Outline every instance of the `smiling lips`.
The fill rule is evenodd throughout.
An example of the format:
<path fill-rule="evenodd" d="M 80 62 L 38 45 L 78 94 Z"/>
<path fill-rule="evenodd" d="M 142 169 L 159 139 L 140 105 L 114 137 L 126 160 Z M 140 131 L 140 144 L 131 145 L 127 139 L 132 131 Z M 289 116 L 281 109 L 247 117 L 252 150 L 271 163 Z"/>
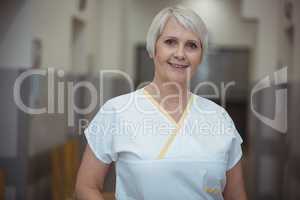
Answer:
<path fill-rule="evenodd" d="M 189 65 L 185 64 L 181 64 L 169 62 L 167 63 L 172 67 L 177 68 L 184 69 L 189 67 Z"/>

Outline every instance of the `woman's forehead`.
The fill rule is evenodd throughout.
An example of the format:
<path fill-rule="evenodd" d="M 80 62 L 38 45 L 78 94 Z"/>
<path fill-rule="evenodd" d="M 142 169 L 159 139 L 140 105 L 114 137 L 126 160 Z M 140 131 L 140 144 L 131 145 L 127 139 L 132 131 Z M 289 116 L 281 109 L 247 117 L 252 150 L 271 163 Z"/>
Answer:
<path fill-rule="evenodd" d="M 192 30 L 185 27 L 180 23 L 173 17 L 170 17 L 166 22 L 164 27 L 161 33 L 161 36 L 177 37 L 181 37 L 188 38 L 194 40 L 200 40 L 199 36 L 194 32 Z"/>

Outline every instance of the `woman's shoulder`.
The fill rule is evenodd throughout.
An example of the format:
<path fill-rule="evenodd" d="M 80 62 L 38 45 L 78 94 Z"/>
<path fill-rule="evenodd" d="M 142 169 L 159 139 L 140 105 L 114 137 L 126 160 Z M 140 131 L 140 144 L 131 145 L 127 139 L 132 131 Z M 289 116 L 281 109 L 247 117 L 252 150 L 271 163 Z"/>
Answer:
<path fill-rule="evenodd" d="M 139 90 L 135 90 L 128 93 L 117 96 L 114 97 L 106 101 L 103 106 L 105 107 L 109 107 L 117 111 L 123 110 L 133 106 L 135 102 L 136 101 Z"/>
<path fill-rule="evenodd" d="M 222 135 L 226 135 L 234 138 L 238 138 L 239 141 L 242 142 L 242 140 L 237 131 L 233 121 L 230 116 L 226 110 L 226 109 L 209 99 L 196 95 L 195 100 L 196 103 L 193 105 L 197 106 L 193 109 L 197 111 L 197 116 L 201 116 L 200 115 L 204 116 L 206 120 L 210 120 L 214 122 L 216 130 L 223 131 L 227 131 L 226 134 L 219 134 Z"/>
<path fill-rule="evenodd" d="M 192 94 L 194 95 L 194 105 L 201 111 L 212 111 L 217 112 L 219 113 L 224 112 L 224 108 L 213 101 L 207 98 L 200 96 L 196 94 Z"/>

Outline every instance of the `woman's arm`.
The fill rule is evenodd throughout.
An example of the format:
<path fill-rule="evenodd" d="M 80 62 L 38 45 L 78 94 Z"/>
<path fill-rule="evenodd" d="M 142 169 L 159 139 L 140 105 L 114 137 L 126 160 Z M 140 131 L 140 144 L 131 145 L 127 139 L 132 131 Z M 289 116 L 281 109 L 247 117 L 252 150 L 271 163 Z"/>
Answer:
<path fill-rule="evenodd" d="M 226 185 L 224 191 L 224 199 L 227 200 L 247 200 L 244 184 L 241 161 L 239 161 L 235 166 L 226 173 Z"/>
<path fill-rule="evenodd" d="M 88 143 L 83 156 L 82 162 L 77 175 L 77 179 L 75 189 L 75 199 L 80 200 L 91 200 L 89 199 L 98 200 L 104 200 L 103 196 L 101 194 L 103 187 L 104 180 L 110 166 L 98 160 L 90 148 Z"/>

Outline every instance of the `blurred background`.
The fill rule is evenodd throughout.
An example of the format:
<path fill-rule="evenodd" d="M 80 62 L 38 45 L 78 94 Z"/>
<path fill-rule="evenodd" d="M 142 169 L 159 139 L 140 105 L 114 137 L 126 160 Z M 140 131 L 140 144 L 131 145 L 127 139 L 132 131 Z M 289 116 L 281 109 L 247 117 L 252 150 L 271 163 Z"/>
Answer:
<path fill-rule="evenodd" d="M 17 199 L 51 199 L 55 200 L 72 199 L 76 173 L 86 141 L 82 134 L 83 130 L 102 104 L 108 99 L 131 91 L 131 85 L 125 76 L 110 72 L 101 83 L 99 74 L 99 70 L 121 70 L 130 77 L 135 88 L 142 82 L 153 80 L 153 63 L 146 53 L 145 46 L 146 33 L 155 14 L 164 7 L 179 3 L 195 10 L 203 18 L 209 30 L 209 47 L 204 60 L 192 82 L 193 89 L 201 82 L 209 81 L 217 86 L 219 91 L 226 91 L 226 98 L 217 95 L 210 85 L 205 85 L 195 92 L 224 106 L 233 119 L 244 141 L 243 146 L 244 151 L 243 164 L 247 192 L 250 200 L 300 200 L 300 147 L 297 143 L 300 139 L 300 114 L 298 105 L 300 101 L 300 0 L 129 0 L 2 0 L 0 4 L 0 109 L 1 113 L 0 128 L 0 199 L 12 200 Z M 105 197 L 113 200 L 114 182 L 114 165 L 105 181 Z M 94 86 L 96 98 L 85 86 Z M 31 69 L 41 70 L 33 75 L 25 75 Z M 93 100 L 97 103 L 95 107 L 87 109 Z M 236 84 L 226 88 L 221 84 L 229 85 L 232 80 Z M 24 109 L 17 103 L 16 99 L 24 104 Z M 40 113 L 30 113 L 30 108 Z M 17 91 L 18 81 L 22 83 Z"/>

